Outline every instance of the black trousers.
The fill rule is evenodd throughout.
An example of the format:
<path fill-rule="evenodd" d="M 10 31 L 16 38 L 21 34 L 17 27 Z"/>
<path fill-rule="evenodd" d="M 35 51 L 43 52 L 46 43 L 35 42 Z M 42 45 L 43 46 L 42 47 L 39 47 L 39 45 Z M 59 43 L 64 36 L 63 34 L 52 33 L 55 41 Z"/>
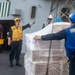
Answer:
<path fill-rule="evenodd" d="M 0 43 L 0 53 L 2 53 L 2 45 Z"/>
<path fill-rule="evenodd" d="M 22 46 L 22 41 L 18 41 L 16 42 L 12 42 L 11 44 L 11 48 L 9 56 L 9 60 L 12 61 L 13 61 L 13 60 L 15 56 L 16 61 L 19 61 L 20 59 L 21 50 Z"/>
<path fill-rule="evenodd" d="M 69 69 L 69 75 L 75 75 L 75 58 L 70 58 Z"/>

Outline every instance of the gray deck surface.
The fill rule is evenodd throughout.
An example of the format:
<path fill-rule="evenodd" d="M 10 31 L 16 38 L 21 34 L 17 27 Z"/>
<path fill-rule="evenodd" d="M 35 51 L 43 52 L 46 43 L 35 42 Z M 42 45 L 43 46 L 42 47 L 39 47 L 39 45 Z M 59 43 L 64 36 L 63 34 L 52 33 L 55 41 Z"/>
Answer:
<path fill-rule="evenodd" d="M 24 66 L 21 67 L 15 66 L 15 59 L 14 62 L 14 67 L 9 67 L 9 52 L 2 52 L 4 53 L 0 54 L 0 75 L 25 75 L 24 62 L 24 54 L 21 54 L 21 58 L 20 63 Z"/>

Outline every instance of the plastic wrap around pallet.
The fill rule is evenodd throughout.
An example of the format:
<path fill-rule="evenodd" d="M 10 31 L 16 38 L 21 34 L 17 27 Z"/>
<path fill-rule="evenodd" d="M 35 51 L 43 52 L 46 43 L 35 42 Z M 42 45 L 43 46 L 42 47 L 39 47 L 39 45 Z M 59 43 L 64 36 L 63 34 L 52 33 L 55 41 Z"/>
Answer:
<path fill-rule="evenodd" d="M 24 62 L 25 66 L 24 64 L 25 68 L 25 75 L 45 75 L 47 64 L 49 51 L 49 47 L 50 41 L 36 41 L 33 39 L 35 35 L 45 35 L 51 33 L 52 33 L 52 25 L 53 27 L 53 33 L 55 33 L 61 30 L 70 26 L 70 23 L 64 22 L 60 22 L 58 23 L 53 23 L 49 25 L 43 29 L 39 31 L 32 33 L 29 34 L 25 34 L 26 41 L 27 53 L 25 55 L 24 60 L 25 58 Z M 66 62 L 67 60 L 65 59 L 67 59 L 65 55 L 66 54 L 65 51 L 64 44 L 64 40 L 59 40 L 61 41 L 56 40 L 52 41 L 51 48 L 51 50 L 49 64 L 49 75 L 68 75 L 68 66 Z"/>
<path fill-rule="evenodd" d="M 47 44 L 46 46 L 45 41 L 36 41 L 32 38 L 36 35 L 45 35 L 51 33 L 52 33 L 52 25 L 53 27 L 53 33 L 57 32 L 69 26 L 71 24 L 67 22 L 58 22 L 56 23 L 52 23 L 41 30 L 39 30 L 39 31 L 28 34 L 25 34 L 26 42 L 26 47 L 27 47 L 32 50 L 40 49 L 38 50 L 42 49 L 46 49 L 49 48 L 49 44 Z M 50 43 L 47 41 L 46 41 L 46 42 Z"/>

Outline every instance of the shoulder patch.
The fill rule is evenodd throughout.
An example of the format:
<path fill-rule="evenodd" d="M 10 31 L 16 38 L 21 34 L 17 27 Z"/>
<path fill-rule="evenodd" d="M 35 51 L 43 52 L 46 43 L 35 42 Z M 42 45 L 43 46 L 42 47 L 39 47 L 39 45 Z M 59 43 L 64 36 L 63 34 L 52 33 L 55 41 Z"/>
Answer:
<path fill-rule="evenodd" d="M 75 28 L 69 30 L 71 31 L 69 32 L 74 33 L 75 32 Z"/>

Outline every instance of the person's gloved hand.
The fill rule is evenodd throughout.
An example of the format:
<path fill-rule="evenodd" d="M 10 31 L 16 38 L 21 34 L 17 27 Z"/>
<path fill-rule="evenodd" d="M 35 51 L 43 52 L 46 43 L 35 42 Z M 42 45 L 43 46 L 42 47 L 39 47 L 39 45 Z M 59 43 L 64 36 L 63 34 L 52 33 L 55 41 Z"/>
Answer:
<path fill-rule="evenodd" d="M 39 35 L 37 35 L 33 38 L 36 40 L 41 40 L 41 36 Z"/>
<path fill-rule="evenodd" d="M 35 24 L 36 21 L 35 20 L 31 22 L 30 25 L 31 27 L 34 23 Z"/>

